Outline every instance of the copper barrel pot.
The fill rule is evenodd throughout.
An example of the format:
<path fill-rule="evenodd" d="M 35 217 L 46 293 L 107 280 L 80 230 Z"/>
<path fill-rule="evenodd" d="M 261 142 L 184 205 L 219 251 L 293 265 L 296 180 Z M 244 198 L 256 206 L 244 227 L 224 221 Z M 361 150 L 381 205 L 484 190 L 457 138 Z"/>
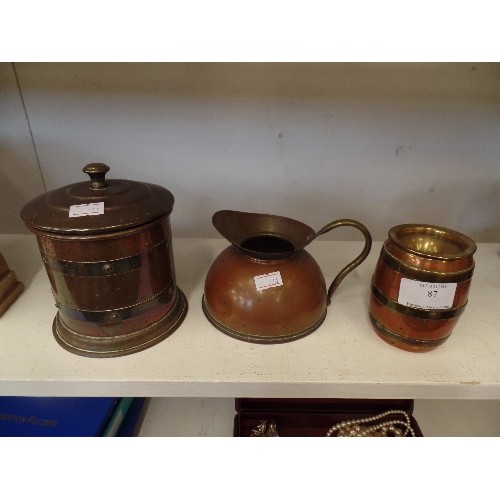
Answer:
<path fill-rule="evenodd" d="M 338 220 L 329 224 L 317 232 L 299 221 L 279 216 L 222 210 L 213 215 L 213 225 L 232 244 L 219 254 L 212 264 L 206 276 L 202 306 L 208 320 L 223 333 L 243 341 L 266 344 L 288 342 L 305 336 L 316 330 L 323 322 L 333 293 L 344 277 L 366 258 L 371 248 L 371 237 L 369 231 L 359 222 L 349 219 Z M 361 231 L 365 239 L 365 245 L 360 255 L 349 264 L 343 268 L 327 290 L 324 276 L 318 264 L 305 247 L 318 236 L 340 226 L 352 226 Z"/>
<path fill-rule="evenodd" d="M 476 244 L 467 236 L 451 229 L 432 225 L 405 224 L 394 227 L 389 231 L 388 238 L 384 243 L 373 275 L 370 302 L 370 320 L 376 332 L 383 340 L 396 347 L 413 352 L 425 352 L 433 349 L 445 342 L 451 334 L 466 306 L 474 267 L 473 255 L 476 250 Z"/>
<path fill-rule="evenodd" d="M 119 179 L 104 179 L 109 167 L 103 164 L 88 164 L 83 170 L 92 180 L 70 185 L 39 196 L 24 206 L 20 214 L 26 225 L 36 236 L 58 311 L 53 323 L 53 334 L 61 346 L 73 353 L 90 357 L 109 357 L 125 355 L 148 348 L 166 338 L 182 323 L 187 311 L 187 302 L 183 293 L 176 285 L 169 216 L 174 205 L 174 197 L 167 189 L 151 184 Z"/>

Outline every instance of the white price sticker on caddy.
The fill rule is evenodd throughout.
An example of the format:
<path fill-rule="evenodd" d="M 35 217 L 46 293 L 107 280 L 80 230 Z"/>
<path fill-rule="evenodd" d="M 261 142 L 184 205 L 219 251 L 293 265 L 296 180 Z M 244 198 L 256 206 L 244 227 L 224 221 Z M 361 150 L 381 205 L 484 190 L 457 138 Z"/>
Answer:
<path fill-rule="evenodd" d="M 282 286 L 283 282 L 279 271 L 270 273 L 257 276 L 255 276 L 254 279 L 257 291 L 259 291 L 274 287 Z"/>
<path fill-rule="evenodd" d="M 425 309 L 448 309 L 452 307 L 457 286 L 457 283 L 431 283 L 402 278 L 401 280 L 398 298 L 399 303 L 406 306 Z"/>
<path fill-rule="evenodd" d="M 77 205 L 71 205 L 69 212 L 69 217 L 76 217 L 89 216 L 100 215 L 104 214 L 104 202 L 96 202 L 98 203 L 93 203 Z"/>

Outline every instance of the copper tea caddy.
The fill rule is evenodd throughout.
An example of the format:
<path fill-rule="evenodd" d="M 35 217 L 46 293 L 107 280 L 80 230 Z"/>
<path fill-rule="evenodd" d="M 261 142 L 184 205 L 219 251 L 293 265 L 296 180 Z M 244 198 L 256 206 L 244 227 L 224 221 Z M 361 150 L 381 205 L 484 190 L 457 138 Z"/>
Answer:
<path fill-rule="evenodd" d="M 53 334 L 59 344 L 72 353 L 90 357 L 109 357 L 120 356 L 143 350 L 163 340 L 179 327 L 187 313 L 187 301 L 182 291 L 177 287 L 171 238 L 170 215 L 174 202 L 173 194 L 161 186 L 121 179 L 105 179 L 109 166 L 99 163 L 85 165 L 83 171 L 90 176 L 90 181 L 73 184 L 39 196 L 24 206 L 20 214 L 26 225 L 36 236 L 58 311 L 53 322 Z"/>

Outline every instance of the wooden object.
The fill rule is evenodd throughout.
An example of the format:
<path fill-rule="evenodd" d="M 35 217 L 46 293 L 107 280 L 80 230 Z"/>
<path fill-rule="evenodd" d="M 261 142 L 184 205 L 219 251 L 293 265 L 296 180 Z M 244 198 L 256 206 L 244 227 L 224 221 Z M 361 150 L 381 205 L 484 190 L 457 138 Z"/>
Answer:
<path fill-rule="evenodd" d="M 281 437 L 324 437 L 331 426 L 343 421 L 372 417 L 390 410 L 404 411 L 409 417 L 415 436 L 422 437 L 422 432 L 418 424 L 412 415 L 414 403 L 411 399 L 378 400 L 372 399 L 332 399 L 304 398 L 236 398 L 235 403 L 236 414 L 234 420 L 234 437 L 250 437 L 261 421 L 272 422 L 276 425 L 276 430 Z"/>
<path fill-rule="evenodd" d="M 21 294 L 24 290 L 24 286 L 22 283 L 18 282 L 14 271 L 10 270 L 6 261 L 2 254 L 0 252 L 0 317 L 2 316 Z"/>

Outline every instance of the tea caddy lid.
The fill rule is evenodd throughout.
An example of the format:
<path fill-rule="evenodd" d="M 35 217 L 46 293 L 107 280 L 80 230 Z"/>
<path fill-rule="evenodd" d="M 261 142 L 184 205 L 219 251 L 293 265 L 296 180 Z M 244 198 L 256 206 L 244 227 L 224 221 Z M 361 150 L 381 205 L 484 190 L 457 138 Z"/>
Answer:
<path fill-rule="evenodd" d="M 26 204 L 21 211 L 21 217 L 29 229 L 69 234 L 84 235 L 105 233 L 139 226 L 169 215 L 173 209 L 174 197 L 167 189 L 157 185 L 121 179 L 105 179 L 105 175 L 111 169 L 103 163 L 90 163 L 81 170 L 90 176 L 90 181 L 75 183 L 38 196 Z"/>

